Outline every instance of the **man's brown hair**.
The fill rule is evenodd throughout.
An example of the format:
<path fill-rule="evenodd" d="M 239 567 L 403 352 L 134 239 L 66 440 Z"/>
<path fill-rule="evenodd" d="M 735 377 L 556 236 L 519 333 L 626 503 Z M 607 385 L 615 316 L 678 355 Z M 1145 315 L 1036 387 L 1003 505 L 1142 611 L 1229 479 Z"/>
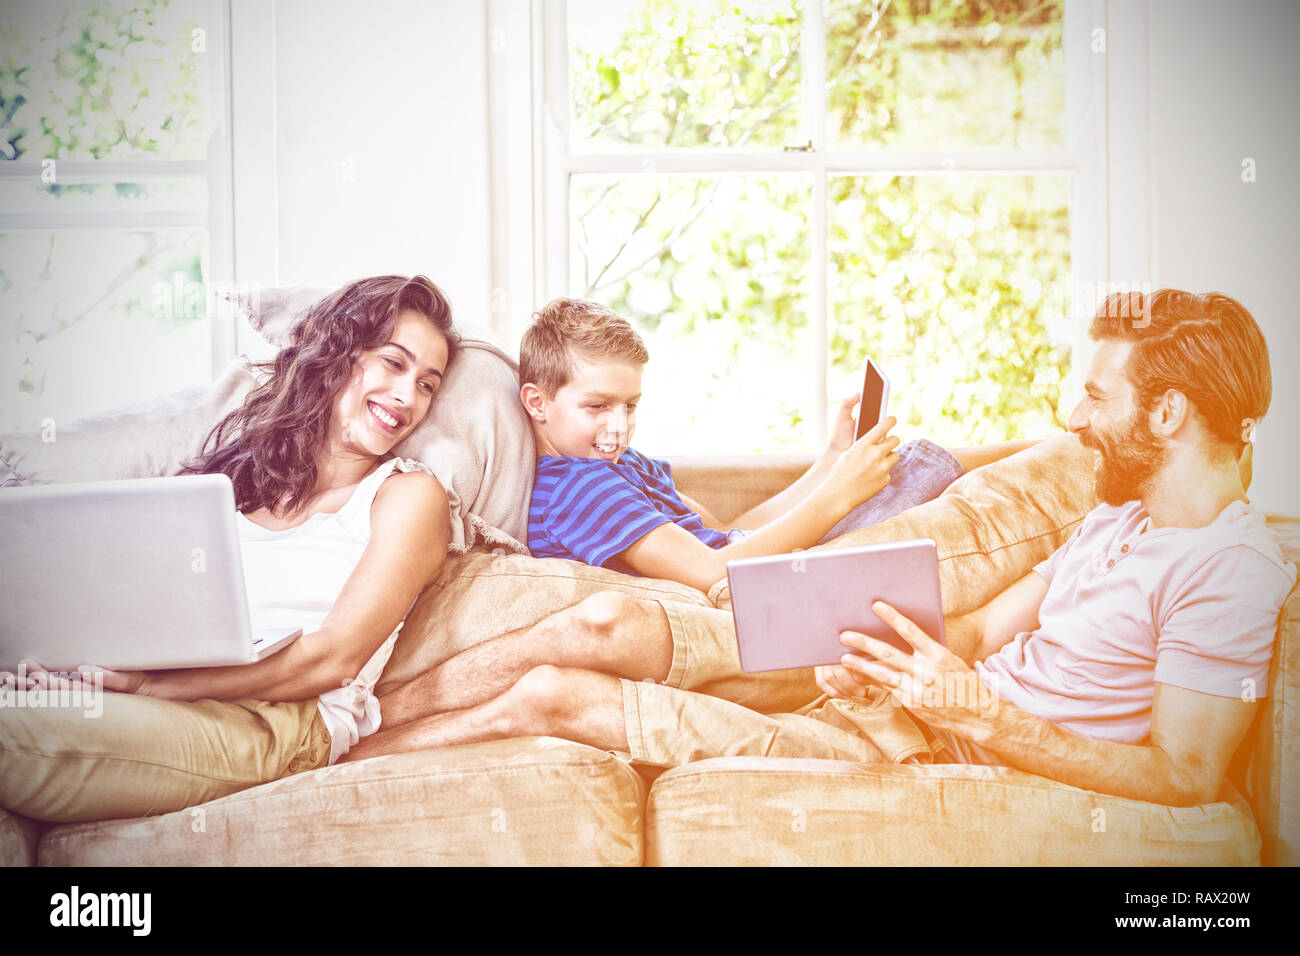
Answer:
<path fill-rule="evenodd" d="M 1137 292 L 1113 293 L 1102 303 L 1090 327 L 1091 338 L 1133 342 L 1127 370 L 1143 411 L 1150 410 L 1169 389 L 1185 394 L 1213 438 L 1240 454 L 1246 443 L 1242 437 L 1250 422 L 1262 419 L 1271 401 L 1271 374 L 1267 345 L 1255 320 L 1239 302 L 1221 293 L 1196 294 L 1172 289 L 1162 289 L 1146 295 Z"/>
<path fill-rule="evenodd" d="M 520 383 L 534 383 L 549 398 L 572 379 L 574 354 L 591 361 L 609 360 L 644 366 L 648 361 L 649 354 L 642 340 L 629 322 L 604 305 L 587 300 L 556 298 L 534 313 L 533 322 L 525 332 L 520 347 Z"/>

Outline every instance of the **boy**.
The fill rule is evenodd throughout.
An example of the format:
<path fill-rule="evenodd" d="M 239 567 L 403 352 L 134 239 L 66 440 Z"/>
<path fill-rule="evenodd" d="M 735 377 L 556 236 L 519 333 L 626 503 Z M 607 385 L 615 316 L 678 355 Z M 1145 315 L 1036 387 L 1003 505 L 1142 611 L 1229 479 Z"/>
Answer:
<path fill-rule="evenodd" d="M 674 580 L 704 590 L 725 575 L 728 560 L 794 551 L 857 527 L 865 527 L 934 497 L 965 470 L 1028 446 L 1029 441 L 968 451 L 966 462 L 927 442 L 913 442 L 896 451 L 900 440 L 887 434 L 896 421 L 890 416 L 854 443 L 853 396 L 842 405 L 827 448 L 810 470 L 786 490 L 725 524 L 675 489 L 669 464 L 649 458 L 630 448 L 648 351 L 630 324 L 605 306 L 584 300 L 556 299 L 538 311 L 520 346 L 521 399 L 532 421 L 538 454 L 529 525 L 529 548 L 535 556 L 568 558 L 629 573 Z M 890 494 L 877 495 L 891 483 Z"/>

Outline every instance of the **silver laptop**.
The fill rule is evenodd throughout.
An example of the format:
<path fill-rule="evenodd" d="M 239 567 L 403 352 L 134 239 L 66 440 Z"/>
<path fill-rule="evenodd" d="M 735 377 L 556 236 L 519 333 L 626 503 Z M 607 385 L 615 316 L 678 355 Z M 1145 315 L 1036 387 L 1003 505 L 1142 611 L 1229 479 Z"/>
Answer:
<path fill-rule="evenodd" d="M 121 670 L 248 664 L 281 650 L 302 633 L 301 629 L 283 628 L 257 636 L 251 632 L 232 485 L 223 474 L 0 488 L 0 669 L 12 671 L 24 657 L 53 670 L 70 670 L 83 663 Z"/>
<path fill-rule="evenodd" d="M 734 560 L 728 563 L 728 577 L 742 670 L 752 672 L 835 664 L 850 650 L 838 640 L 842 630 L 854 630 L 879 638 L 911 654 L 912 648 L 870 609 L 874 601 L 881 599 L 915 622 L 936 641 L 945 642 L 936 544 L 930 539 Z"/>

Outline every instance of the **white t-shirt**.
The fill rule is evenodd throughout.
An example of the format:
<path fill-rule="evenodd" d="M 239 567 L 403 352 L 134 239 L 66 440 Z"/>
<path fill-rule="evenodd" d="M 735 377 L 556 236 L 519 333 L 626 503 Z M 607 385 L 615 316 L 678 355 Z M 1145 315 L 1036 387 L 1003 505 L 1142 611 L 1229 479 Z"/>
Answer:
<path fill-rule="evenodd" d="M 260 527 L 242 515 L 237 519 L 252 628 L 301 627 L 306 634 L 320 627 L 369 543 L 371 507 L 380 485 L 394 470 L 431 472 L 423 464 L 398 457 L 385 462 L 360 482 L 347 502 L 335 514 L 318 513 L 294 528 L 276 531 Z M 380 707 L 372 691 L 391 655 L 401 624 L 400 622 L 353 680 L 320 696 L 318 707 L 331 735 L 330 763 L 336 762 L 362 737 L 378 731 L 381 722 Z"/>
<path fill-rule="evenodd" d="M 1035 569 L 1050 585 L 1039 611 L 1039 629 L 1023 633 L 975 667 L 983 683 L 998 696 L 1082 736 L 1138 744 L 1149 738 L 1155 682 L 1218 696 L 1246 699 L 1266 697 L 1270 661 L 1281 607 L 1296 581 L 1296 568 L 1285 559 L 1262 514 L 1243 501 L 1233 501 L 1205 528 L 1147 528 L 1147 513 L 1136 500 L 1119 507 L 1103 505 L 1090 512 L 1072 538 Z"/>

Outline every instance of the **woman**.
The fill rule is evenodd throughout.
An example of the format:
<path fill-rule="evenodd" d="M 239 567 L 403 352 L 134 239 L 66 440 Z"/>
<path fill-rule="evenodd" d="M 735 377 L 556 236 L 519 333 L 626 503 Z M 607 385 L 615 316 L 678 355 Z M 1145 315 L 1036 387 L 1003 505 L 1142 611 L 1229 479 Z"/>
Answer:
<path fill-rule="evenodd" d="M 360 737 L 378 730 L 381 715 L 372 690 L 392 650 L 401 622 L 423 588 L 436 578 L 445 559 L 450 521 L 446 493 L 423 465 L 391 457 L 391 450 L 422 422 L 459 342 L 444 294 L 425 277 L 382 276 L 355 281 L 313 307 L 273 363 L 271 378 L 213 430 L 189 473 L 224 473 L 233 481 L 253 629 L 302 624 L 304 635 L 281 652 L 252 665 L 164 671 L 104 673 L 105 696 L 103 717 L 89 721 L 79 711 L 50 709 L 13 712 L 0 722 L 0 806 L 39 819 L 67 821 L 141 815 L 179 809 L 282 776 L 334 762 Z M 37 668 L 29 687 L 51 679 Z"/>

